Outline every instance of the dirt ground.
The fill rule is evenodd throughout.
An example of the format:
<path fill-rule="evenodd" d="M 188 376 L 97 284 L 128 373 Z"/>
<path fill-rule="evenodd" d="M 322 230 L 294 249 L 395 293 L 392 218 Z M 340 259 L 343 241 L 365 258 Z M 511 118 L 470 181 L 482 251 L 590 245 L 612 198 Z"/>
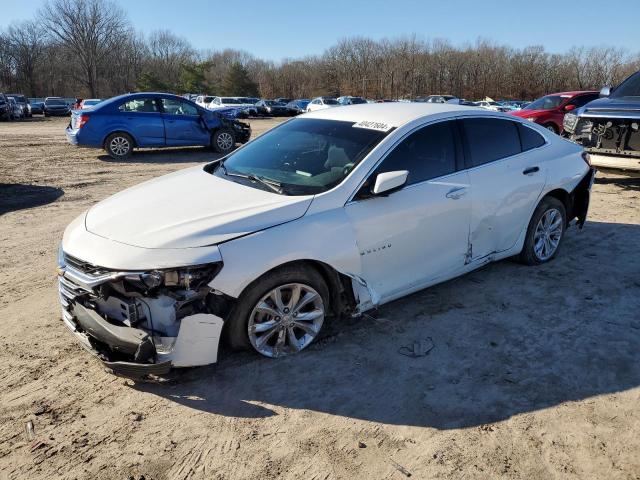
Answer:
<path fill-rule="evenodd" d="M 63 131 L 67 120 L 35 118 L 30 122 L 0 123 L 0 329 L 0 479 L 273 479 L 401 479 L 405 478 L 640 479 L 640 178 L 601 171 L 596 181 L 589 220 L 582 232 L 570 228 L 558 258 L 546 266 L 531 268 L 507 260 L 385 306 L 371 316 L 332 323 L 323 339 L 298 356 L 272 361 L 247 352 L 224 353 L 216 366 L 174 372 L 163 382 L 138 382 L 113 376 L 77 345 L 60 320 L 54 271 L 57 246 L 66 225 L 81 212 L 108 195 L 152 177 L 214 158 L 213 153 L 200 148 L 137 153 L 127 162 L 114 162 L 102 152 L 68 146 Z M 402 347 L 423 340 L 435 344 L 430 354 L 419 358 L 404 357 Z M 256 135 L 278 123 L 274 120 L 251 120 Z M 36 436 L 29 440 L 24 427 L 31 419 Z"/>

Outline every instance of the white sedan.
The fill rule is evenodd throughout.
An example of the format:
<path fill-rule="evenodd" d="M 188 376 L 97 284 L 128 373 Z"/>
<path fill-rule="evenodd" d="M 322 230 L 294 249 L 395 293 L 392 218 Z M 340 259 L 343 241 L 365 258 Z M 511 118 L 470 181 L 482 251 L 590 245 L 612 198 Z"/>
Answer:
<path fill-rule="evenodd" d="M 166 372 L 170 368 L 215 363 L 221 335 L 233 348 L 250 348 L 269 358 L 298 353 L 315 341 L 327 318 L 359 313 L 507 257 L 516 257 L 527 266 L 549 262 L 557 255 L 568 226 L 585 222 L 594 172 L 583 149 L 531 122 L 499 113 L 445 104 L 389 103 L 332 108 L 296 117 L 260 136 L 219 161 L 178 171 L 116 194 L 87 210 L 66 228 L 59 254 L 59 288 L 63 319 L 81 343 L 115 371 L 131 375 Z"/>
<path fill-rule="evenodd" d="M 336 98 L 330 97 L 318 97 L 311 100 L 308 104 L 306 108 L 306 112 L 311 112 L 324 109 L 341 106 L 340 105 Z"/>

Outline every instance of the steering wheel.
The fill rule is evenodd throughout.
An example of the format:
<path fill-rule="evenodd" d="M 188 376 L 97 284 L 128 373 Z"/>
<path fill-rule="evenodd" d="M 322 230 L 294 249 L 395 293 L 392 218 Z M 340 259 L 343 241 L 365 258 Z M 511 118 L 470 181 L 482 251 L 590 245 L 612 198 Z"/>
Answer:
<path fill-rule="evenodd" d="M 352 163 L 347 163 L 343 168 L 343 175 L 348 175 L 355 165 L 355 164 L 351 162 Z"/>

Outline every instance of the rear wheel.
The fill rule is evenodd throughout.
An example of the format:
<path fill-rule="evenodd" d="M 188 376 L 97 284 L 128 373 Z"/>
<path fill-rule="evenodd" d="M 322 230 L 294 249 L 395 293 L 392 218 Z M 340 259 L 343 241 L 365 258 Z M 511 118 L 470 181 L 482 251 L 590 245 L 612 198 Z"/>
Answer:
<path fill-rule="evenodd" d="M 291 266 L 286 267 L 264 276 L 252 284 L 240 297 L 228 320 L 228 327 L 226 331 L 227 340 L 231 347 L 237 349 L 251 347 L 264 356 L 275 358 L 297 353 L 313 342 L 320 332 L 329 308 L 329 291 L 321 275 L 312 268 Z"/>
<path fill-rule="evenodd" d="M 556 134 L 558 133 L 558 131 L 556 127 L 553 123 L 548 123 L 543 125 L 546 129 Z"/>
<path fill-rule="evenodd" d="M 106 152 L 113 158 L 117 160 L 125 160 L 131 156 L 133 149 L 133 140 L 127 133 L 117 132 L 108 136 L 105 142 Z"/>
<path fill-rule="evenodd" d="M 545 197 L 540 203 L 534 212 L 528 227 L 524 246 L 522 251 L 518 258 L 522 263 L 529 265 L 536 265 L 548 262 L 556 256 L 563 238 L 566 226 L 566 211 L 563 203 L 559 200 L 553 197 Z"/>

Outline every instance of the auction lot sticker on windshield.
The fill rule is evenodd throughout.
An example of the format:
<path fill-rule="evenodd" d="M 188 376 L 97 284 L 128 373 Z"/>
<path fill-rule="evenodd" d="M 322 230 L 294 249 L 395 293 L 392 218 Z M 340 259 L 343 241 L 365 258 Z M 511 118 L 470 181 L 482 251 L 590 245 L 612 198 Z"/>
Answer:
<path fill-rule="evenodd" d="M 353 127 L 358 128 L 362 128 L 375 130 L 385 132 L 387 132 L 393 128 L 391 125 L 384 123 L 380 122 L 370 121 L 363 120 L 354 124 Z"/>

